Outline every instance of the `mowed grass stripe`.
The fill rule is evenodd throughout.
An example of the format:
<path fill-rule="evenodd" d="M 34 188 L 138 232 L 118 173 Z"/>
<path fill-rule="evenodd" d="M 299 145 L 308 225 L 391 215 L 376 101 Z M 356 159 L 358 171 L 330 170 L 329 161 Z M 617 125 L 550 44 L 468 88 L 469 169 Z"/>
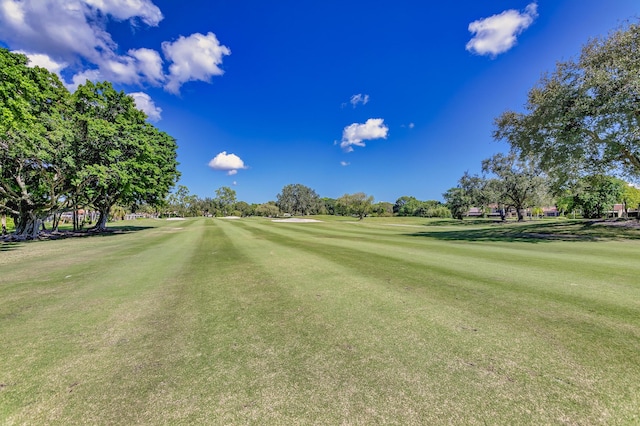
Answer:
<path fill-rule="evenodd" d="M 544 376 L 553 371 L 557 376 L 541 379 L 540 385 L 547 380 L 578 384 L 579 392 L 563 396 L 563 400 L 575 398 L 584 391 L 579 410 L 586 410 L 590 400 L 596 402 L 592 409 L 611 414 L 608 404 L 619 405 L 628 408 L 637 401 L 637 386 L 628 376 L 628 368 L 632 370 L 637 366 L 638 321 L 609 324 L 601 327 L 600 320 L 615 312 L 604 311 L 592 315 L 579 306 L 572 306 L 565 301 L 559 307 L 552 297 L 553 292 L 532 297 L 517 289 L 524 276 L 514 277 L 509 291 L 509 282 L 501 286 L 502 292 L 491 289 L 474 289 L 475 281 L 472 274 L 461 280 L 459 276 L 434 272 L 428 263 L 404 262 L 389 255 L 393 250 L 386 251 L 384 255 L 373 255 L 372 250 L 358 251 L 352 240 L 335 242 L 331 245 L 325 241 L 310 240 L 301 233 L 290 231 L 310 224 L 273 224 L 262 221 L 245 221 L 226 225 L 250 231 L 256 241 L 264 240 L 311 254 L 310 264 L 319 264 L 321 258 L 356 271 L 346 276 L 366 277 L 369 282 L 388 291 L 387 296 L 390 301 L 405 289 L 413 289 L 412 294 L 404 296 L 408 299 L 432 308 L 434 297 L 443 312 L 459 310 L 460 316 L 452 315 L 453 321 L 448 324 L 451 330 L 456 328 L 481 330 L 487 341 L 506 351 L 517 358 L 525 357 L 515 364 L 522 368 L 529 363 L 536 375 Z M 630 400 L 609 401 L 609 393 L 623 384 L 629 385 L 632 390 Z M 597 366 L 613 360 L 615 374 L 599 370 Z M 584 343 L 593 344 L 593 353 L 584 353 Z M 483 343 L 480 353 L 492 353 Z M 466 264 L 475 270 L 474 259 L 469 259 Z M 610 391 L 604 391 L 599 386 L 606 385 Z M 422 286 L 415 287 L 417 280 Z M 341 242 L 350 247 L 341 247 Z"/>
<path fill-rule="evenodd" d="M 363 259 L 363 270 L 369 269 L 369 263 L 376 264 L 375 257 L 394 258 L 404 263 L 413 262 L 424 267 L 426 275 L 430 272 L 439 277 L 442 283 L 451 282 L 459 284 L 462 278 L 475 293 L 485 285 L 494 290 L 502 289 L 508 292 L 530 292 L 544 298 L 567 302 L 593 311 L 600 305 L 612 307 L 616 315 L 622 314 L 628 319 L 637 320 L 638 298 L 629 297 L 629 292 L 640 297 L 640 286 L 637 282 L 640 266 L 637 262 L 620 262 L 611 260 L 621 257 L 614 251 L 607 257 L 606 252 L 617 246 L 620 253 L 620 243 L 599 243 L 602 248 L 596 253 L 589 254 L 592 243 L 549 242 L 540 248 L 521 243 L 494 243 L 490 248 L 486 245 L 460 244 L 420 238 L 421 242 L 416 242 L 405 235 L 395 233 L 381 240 L 376 233 L 373 237 L 363 228 L 359 238 L 325 238 L 326 234 L 335 235 L 336 225 L 318 224 L 271 224 L 267 222 L 245 221 L 240 226 L 263 225 L 258 232 L 267 232 L 285 238 L 302 249 L 317 250 L 325 256 L 356 260 L 362 257 L 350 256 L 355 250 L 369 253 L 369 259 Z M 636 244 L 624 248 L 635 255 L 640 255 L 640 247 Z M 386 274 L 391 278 L 393 270 L 386 270 Z M 564 255 L 554 253 L 558 248 Z M 573 244 L 575 249 L 565 247 Z"/>
<path fill-rule="evenodd" d="M 139 231 L 133 239 L 131 234 L 47 242 L 63 248 L 54 267 L 48 262 L 34 262 L 29 274 L 33 282 L 20 282 L 20 291 L 15 291 L 15 285 L 3 285 L 0 309 L 2 321 L 0 332 L 4 355 L 0 361 L 0 380 L 3 384 L 0 417 L 5 423 L 102 422 L 108 412 L 118 413 L 117 405 L 127 397 L 127 388 L 139 386 L 130 382 L 137 368 L 154 358 L 152 345 L 148 345 L 158 331 L 157 324 L 164 315 L 162 306 L 170 296 L 174 277 L 188 262 L 193 243 L 202 237 L 199 232 L 187 232 L 189 223 L 186 228 L 164 227 Z M 22 254 L 28 263 L 46 257 L 46 248 L 37 247 L 31 252 L 22 247 Z M 141 375 L 138 383 L 154 382 L 153 376 Z M 77 256 L 82 256 L 84 262 L 78 262 Z"/>
<path fill-rule="evenodd" d="M 349 267 L 300 250 L 296 247 L 263 238 L 235 222 L 217 222 L 240 251 L 254 264 L 262 265 L 264 279 L 286 292 L 287 305 L 269 305 L 269 320 L 263 322 L 262 334 L 280 342 L 266 347 L 262 355 L 271 374 L 293 378 L 284 386 L 275 384 L 269 392 L 263 392 L 264 398 L 254 402 L 259 413 L 266 409 L 263 403 L 272 403 L 273 399 L 265 396 L 290 394 L 285 413 L 275 412 L 273 421 L 290 412 L 289 424 L 292 420 L 314 419 L 317 424 L 344 422 L 358 424 L 384 423 L 409 424 L 426 424 L 436 422 L 444 417 L 470 423 L 479 418 L 473 409 L 469 412 L 452 406 L 448 376 L 451 362 L 457 368 L 461 356 L 466 356 L 466 345 L 449 339 L 450 327 L 442 325 L 441 321 L 448 321 L 457 313 L 428 310 L 429 305 L 403 306 L 412 301 L 387 290 L 383 283 L 355 274 Z M 472 371 L 467 386 L 457 392 L 464 395 L 483 391 L 483 386 Z M 293 351 L 298 354 L 299 359 L 287 356 Z M 447 352 L 441 349 L 446 342 Z"/>
<path fill-rule="evenodd" d="M 610 245 L 607 241 L 557 241 L 541 238 L 530 238 L 526 241 L 512 241 L 502 234 L 510 235 L 503 230 L 518 229 L 524 225 L 512 223 L 505 225 L 488 224 L 491 229 L 483 228 L 486 233 L 495 231 L 494 241 L 490 242 L 465 239 L 465 232 L 473 232 L 476 227 L 459 231 L 459 238 L 453 239 L 450 233 L 437 227 L 435 231 L 426 232 L 427 227 L 416 225 L 411 228 L 412 232 L 407 232 L 407 227 L 394 227 L 387 223 L 365 222 L 361 223 L 335 222 L 333 223 L 310 223 L 306 224 L 286 223 L 276 224 L 277 228 L 270 229 L 285 229 L 290 232 L 304 233 L 311 237 L 327 239 L 336 238 L 341 241 L 370 241 L 378 244 L 388 251 L 392 251 L 398 243 L 405 248 L 414 247 L 423 252 L 425 249 L 432 250 L 434 255 L 446 244 L 448 252 L 464 261 L 466 255 L 471 255 L 478 259 L 483 258 L 488 261 L 504 258 L 506 253 L 509 262 L 525 263 L 529 266 L 538 266 L 546 269 L 562 269 L 568 265 L 575 265 L 577 270 L 586 272 L 590 275 L 603 273 L 603 266 L 617 269 L 617 274 L 624 274 L 628 277 L 635 276 L 640 270 L 640 266 L 635 261 L 640 254 L 640 245 L 633 241 L 617 241 Z M 439 239 L 440 234 L 447 234 L 446 239 Z M 604 273 L 610 273 L 605 267 Z M 408 240 L 407 236 L 414 237 Z"/>

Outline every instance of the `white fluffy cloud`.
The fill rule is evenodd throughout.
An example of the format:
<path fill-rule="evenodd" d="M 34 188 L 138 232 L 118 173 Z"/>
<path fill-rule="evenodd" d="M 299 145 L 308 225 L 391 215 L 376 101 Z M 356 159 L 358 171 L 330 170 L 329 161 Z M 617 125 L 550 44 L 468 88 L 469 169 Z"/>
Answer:
<path fill-rule="evenodd" d="M 152 3 L 152 1 L 146 0 L 86 0 L 86 3 L 96 9 L 100 10 L 104 13 L 109 14 L 120 20 L 125 20 L 135 18 L 139 18 L 146 24 L 152 26 L 156 26 L 163 18 L 162 14 L 159 8 Z"/>
<path fill-rule="evenodd" d="M 74 92 L 80 84 L 85 84 L 87 80 L 92 81 L 100 81 L 105 79 L 105 78 L 98 69 L 93 69 L 91 70 L 87 70 L 79 73 L 73 76 L 71 83 L 67 83 L 66 85 L 69 90 Z"/>
<path fill-rule="evenodd" d="M 140 75 L 144 76 L 147 81 L 154 85 L 160 85 L 165 79 L 162 66 L 163 62 L 158 52 L 154 50 L 145 48 L 139 49 L 132 49 L 128 51 L 128 55 L 137 61 L 137 70 Z"/>
<path fill-rule="evenodd" d="M 364 124 L 354 123 L 344 128 L 340 147 L 349 152 L 353 151 L 353 145 L 363 147 L 365 146 L 364 140 L 385 139 L 387 138 L 389 128 L 384 124 L 384 120 L 380 118 L 374 119 L 372 118 L 367 120 Z"/>
<path fill-rule="evenodd" d="M 145 112 L 151 121 L 159 121 L 161 118 L 162 109 L 159 107 L 157 107 L 151 97 L 147 94 L 143 92 L 136 92 L 128 94 L 133 98 L 137 108 Z"/>
<path fill-rule="evenodd" d="M 244 163 L 242 159 L 233 153 L 228 154 L 225 150 L 217 155 L 210 161 L 208 166 L 215 170 L 226 171 L 229 176 L 237 174 L 238 170 L 247 168 Z"/>
<path fill-rule="evenodd" d="M 354 109 L 359 103 L 360 103 L 365 106 L 369 101 L 369 95 L 367 94 L 356 94 L 351 96 L 350 101 Z"/>
<path fill-rule="evenodd" d="M 224 72 L 219 66 L 222 62 L 223 57 L 231 54 L 230 49 L 219 42 L 215 34 L 210 32 L 206 35 L 197 33 L 187 37 L 180 36 L 175 42 L 163 42 L 162 47 L 165 57 L 173 62 L 169 69 L 168 82 L 165 87 L 167 91 L 174 93 L 178 93 L 182 84 L 189 81 L 198 80 L 208 82 L 212 76 L 222 75 Z"/>
<path fill-rule="evenodd" d="M 341 166 L 345 167 L 350 165 L 350 163 L 345 161 L 341 161 L 340 164 Z"/>
<path fill-rule="evenodd" d="M 0 0 L 0 37 L 11 49 L 18 50 L 32 58 L 32 64 L 44 66 L 59 74 L 64 70 L 65 75 L 75 74 L 67 85 L 72 91 L 89 77 L 93 79 L 106 79 L 116 83 L 160 86 L 166 83 L 165 89 L 176 94 L 184 82 L 197 80 L 209 81 L 211 76 L 223 74 L 220 66 L 223 55 L 230 55 L 230 49 L 220 44 L 213 33 L 192 35 L 187 37 L 180 37 L 176 42 L 164 42 L 161 47 L 170 63 L 167 75 L 164 70 L 162 57 L 158 51 L 143 47 L 119 53 L 117 44 L 106 30 L 108 20 L 129 21 L 134 25 L 141 23 L 151 26 L 157 26 L 163 18 L 160 9 L 149 0 Z"/>
<path fill-rule="evenodd" d="M 481 55 L 489 55 L 493 57 L 510 49 L 516 44 L 517 36 L 530 26 L 538 15 L 536 3 L 530 3 L 522 14 L 516 10 L 507 10 L 499 14 L 483 19 L 472 22 L 468 28 L 471 33 L 476 35 L 466 44 L 466 49 L 471 52 Z"/>
<path fill-rule="evenodd" d="M 46 69 L 54 73 L 59 75 L 60 71 L 69 65 L 65 62 L 58 62 L 54 60 L 45 54 L 32 54 L 22 51 L 13 51 L 16 53 L 20 53 L 25 55 L 28 57 L 30 66 L 38 66 Z"/>

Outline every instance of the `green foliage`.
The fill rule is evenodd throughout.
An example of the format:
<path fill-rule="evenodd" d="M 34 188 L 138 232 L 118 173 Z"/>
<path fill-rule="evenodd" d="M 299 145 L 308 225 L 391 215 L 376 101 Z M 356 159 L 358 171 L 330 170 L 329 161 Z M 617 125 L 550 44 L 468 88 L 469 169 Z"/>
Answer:
<path fill-rule="evenodd" d="M 624 203 L 625 209 L 625 214 L 630 209 L 640 209 L 640 189 L 625 182 L 622 182 L 621 185 L 623 189 L 620 198 L 620 202 Z"/>
<path fill-rule="evenodd" d="M 317 213 L 328 215 L 333 215 L 337 214 L 336 209 L 336 199 L 324 197 L 320 199 L 321 207 L 319 212 Z"/>
<path fill-rule="evenodd" d="M 585 177 L 581 181 L 580 190 L 574 197 L 574 205 L 582 210 L 584 218 L 599 218 L 604 217 L 607 211 L 611 211 L 614 204 L 618 202 L 621 198 L 624 190 L 624 184 L 619 180 L 609 176 L 597 175 Z"/>
<path fill-rule="evenodd" d="M 277 205 L 282 212 L 294 215 L 298 214 L 303 215 L 316 214 L 321 208 L 322 204 L 318 195 L 314 190 L 301 184 L 291 184 L 285 186 L 277 196 Z"/>
<path fill-rule="evenodd" d="M 560 214 L 564 216 L 567 213 L 575 211 L 575 207 L 574 198 L 572 194 L 568 194 L 566 191 L 565 194 L 556 198 L 555 206 Z"/>
<path fill-rule="evenodd" d="M 393 216 L 393 212 L 394 204 L 387 202 L 378 202 L 372 206 L 371 213 L 378 217 L 389 217 Z"/>
<path fill-rule="evenodd" d="M 393 206 L 393 212 L 399 216 L 435 217 L 444 218 L 451 217 L 451 213 L 448 208 L 438 201 L 434 200 L 421 201 L 412 196 L 403 196 L 398 198 Z"/>
<path fill-rule="evenodd" d="M 223 217 L 228 215 L 234 210 L 234 206 L 236 202 L 236 191 L 228 187 L 223 186 L 215 190 L 216 196 L 214 199 L 218 207 L 218 210 L 222 213 Z"/>
<path fill-rule="evenodd" d="M 276 217 L 280 214 L 280 210 L 274 201 L 270 201 L 270 202 L 262 204 L 256 207 L 255 212 L 256 216 L 271 217 Z"/>
<path fill-rule="evenodd" d="M 252 216 L 254 212 L 255 209 L 256 208 L 243 201 L 237 201 L 234 206 L 235 210 L 234 211 L 234 215 L 243 217 Z"/>
<path fill-rule="evenodd" d="M 394 205 L 393 210 L 394 213 L 400 216 L 409 216 L 413 215 L 413 211 L 415 210 L 415 206 L 418 201 L 415 197 L 411 196 L 402 196 L 397 199 Z"/>
<path fill-rule="evenodd" d="M 0 211 L 11 215 L 16 223 L 16 233 L 25 237 L 33 238 L 38 233 L 41 221 L 48 215 L 57 210 L 63 202 L 67 182 L 67 169 L 70 163 L 69 154 L 70 131 L 68 93 L 56 75 L 40 67 L 27 67 L 28 61 L 24 55 L 12 53 L 5 49 L 0 50 Z"/>
<path fill-rule="evenodd" d="M 118 203 L 122 205 L 144 204 L 159 205 L 177 179 L 176 143 L 173 138 L 146 122 L 146 115 L 137 109 L 132 98 L 124 93 L 115 91 L 109 82 L 87 83 L 79 87 L 73 95 L 69 94 L 56 75 L 40 67 L 29 67 L 26 56 L 0 49 L 0 165 L 0 210 L 12 216 L 16 222 L 16 233 L 26 238 L 35 238 L 45 217 L 64 211 L 76 211 L 81 208 L 100 210 L 101 218 L 97 226 L 104 229 L 110 207 Z M 80 225 L 74 220 L 75 229 Z"/>
<path fill-rule="evenodd" d="M 336 208 L 338 209 L 346 215 L 355 215 L 361 220 L 369 213 L 371 212 L 373 201 L 374 200 L 373 196 L 368 196 L 362 192 L 352 194 L 345 194 L 336 200 Z"/>
<path fill-rule="evenodd" d="M 92 83 L 88 81 L 83 85 L 79 86 L 73 96 L 77 124 L 75 142 L 73 149 L 77 170 L 74 181 L 77 192 L 71 196 L 76 202 L 82 201 L 95 207 L 100 211 L 101 219 L 96 227 L 100 229 L 105 226 L 107 214 L 111 206 L 117 203 L 128 204 L 145 202 L 153 205 L 161 203 L 178 178 L 176 154 L 177 145 L 173 138 L 146 122 L 146 115 L 136 108 L 133 99 L 122 91 L 118 92 L 107 82 Z"/>
<path fill-rule="evenodd" d="M 516 210 L 519 222 L 524 220 L 524 209 L 542 204 L 547 197 L 547 181 L 542 173 L 536 166 L 533 161 L 520 159 L 513 153 L 507 155 L 497 154 L 490 158 L 483 161 L 482 168 L 484 173 L 490 173 L 496 177 L 486 184 L 486 199 L 496 203 L 507 209 L 512 207 Z"/>
<path fill-rule="evenodd" d="M 453 218 L 461 220 L 468 212 L 472 204 L 472 199 L 464 189 L 460 187 L 455 187 L 447 190 L 443 195 L 443 196 L 446 201 L 446 206 L 450 211 Z"/>
<path fill-rule="evenodd" d="M 514 148 L 526 155 L 536 155 L 545 170 L 554 177 L 559 186 L 567 182 L 575 182 L 581 175 L 602 173 L 608 170 L 618 170 L 631 176 L 640 176 L 640 122 L 638 118 L 638 101 L 640 97 L 640 24 L 634 23 L 611 33 L 608 37 L 593 39 L 584 46 L 578 59 L 558 63 L 554 72 L 544 76 L 538 84 L 529 92 L 526 107 L 527 113 L 506 112 L 496 119 L 495 138 L 507 140 Z"/>

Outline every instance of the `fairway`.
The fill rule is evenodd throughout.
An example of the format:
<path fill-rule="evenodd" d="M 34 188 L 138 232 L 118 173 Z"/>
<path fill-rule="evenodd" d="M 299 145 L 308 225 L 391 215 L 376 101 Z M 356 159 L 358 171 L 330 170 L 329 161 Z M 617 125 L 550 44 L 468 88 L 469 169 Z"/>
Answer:
<path fill-rule="evenodd" d="M 383 424 L 635 424 L 640 419 L 640 230 L 612 229 L 569 222 L 513 224 L 434 222 L 417 218 L 368 218 L 362 221 L 322 217 L 318 223 L 276 223 L 264 218 L 135 221 L 111 234 L 62 240 L 0 245 L 0 424 L 337 424 L 360 425 Z"/>

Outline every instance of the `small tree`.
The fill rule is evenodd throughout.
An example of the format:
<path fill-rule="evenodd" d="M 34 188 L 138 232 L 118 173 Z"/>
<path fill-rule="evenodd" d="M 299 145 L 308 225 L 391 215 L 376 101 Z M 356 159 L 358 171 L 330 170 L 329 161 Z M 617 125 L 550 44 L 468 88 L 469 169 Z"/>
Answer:
<path fill-rule="evenodd" d="M 453 218 L 463 220 L 464 216 L 467 215 L 472 203 L 471 197 L 468 194 L 462 187 L 454 187 L 446 191 L 443 195 L 446 202 L 446 206 L 450 211 Z"/>
<path fill-rule="evenodd" d="M 581 180 L 581 189 L 574 197 L 574 204 L 583 210 L 583 216 L 587 218 L 600 218 L 605 216 L 606 212 L 611 210 L 616 202 L 621 199 L 624 190 L 623 183 L 619 180 L 609 176 L 597 175 L 586 177 Z"/>
<path fill-rule="evenodd" d="M 482 166 L 483 172 L 492 174 L 496 176 L 489 186 L 488 193 L 495 197 L 495 201 L 507 208 L 512 207 L 517 211 L 518 221 L 524 221 L 524 210 L 540 203 L 547 195 L 547 182 L 543 174 L 535 165 L 533 161 L 520 160 L 512 153 L 507 155 L 497 154 L 490 158 L 483 161 Z"/>
<path fill-rule="evenodd" d="M 280 210 L 274 201 L 269 201 L 271 202 L 261 204 L 261 205 L 257 206 L 255 210 L 255 214 L 259 216 L 270 217 L 278 217 Z"/>
<path fill-rule="evenodd" d="M 393 210 L 394 206 L 392 203 L 386 202 L 378 202 L 372 206 L 372 210 L 371 210 L 376 216 L 383 217 L 388 217 L 393 216 Z"/>
<path fill-rule="evenodd" d="M 628 182 L 621 181 L 622 191 L 621 200 L 624 205 L 625 213 L 625 217 L 628 217 L 628 212 L 629 208 L 638 209 L 640 206 L 640 189 L 627 183 Z M 640 216 L 637 217 L 640 219 Z"/>
<path fill-rule="evenodd" d="M 337 203 L 347 214 L 356 215 L 361 221 L 371 210 L 374 199 L 373 196 L 368 196 L 362 192 L 352 194 L 346 194 L 337 199 Z"/>
<path fill-rule="evenodd" d="M 216 195 L 215 200 L 223 216 L 227 216 L 234 210 L 234 206 L 236 202 L 236 192 L 232 189 L 228 187 L 220 187 L 215 191 Z"/>

